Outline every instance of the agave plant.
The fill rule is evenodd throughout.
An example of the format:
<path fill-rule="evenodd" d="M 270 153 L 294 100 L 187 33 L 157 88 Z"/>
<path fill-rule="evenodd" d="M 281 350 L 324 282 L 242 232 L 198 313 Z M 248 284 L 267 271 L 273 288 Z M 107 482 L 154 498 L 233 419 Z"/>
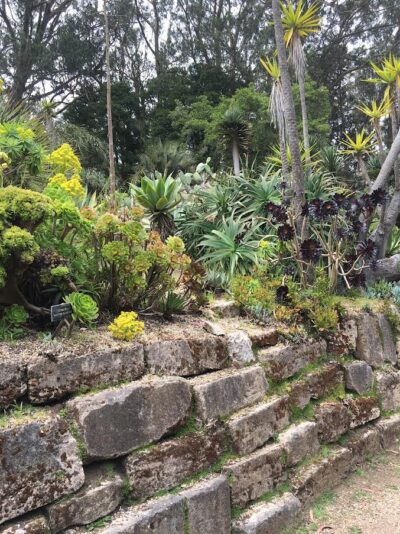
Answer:
<path fill-rule="evenodd" d="M 152 230 L 158 231 L 163 241 L 174 232 L 175 226 L 173 212 L 181 201 L 180 191 L 182 186 L 179 180 L 175 180 L 172 176 L 165 177 L 156 172 L 155 178 L 143 177 L 139 186 L 131 185 L 131 191 L 136 201 L 145 209 L 149 216 Z"/>
<path fill-rule="evenodd" d="M 282 181 L 280 173 L 274 169 L 272 165 L 267 165 L 262 175 L 252 180 L 239 177 L 237 180 L 240 186 L 243 205 L 245 206 L 242 215 L 247 215 L 256 216 L 264 214 L 265 205 L 269 202 L 276 204 L 280 204 L 281 200 L 281 193 L 280 188 Z"/>
<path fill-rule="evenodd" d="M 257 254 L 258 243 L 257 234 L 260 225 L 250 226 L 239 218 L 235 219 L 233 215 L 226 219 L 224 218 L 219 228 L 206 235 L 201 244 L 205 248 L 205 253 L 200 260 L 214 268 L 219 268 L 225 273 L 228 280 L 231 280 L 236 273 L 244 274 L 249 272 L 252 267 L 256 264 L 258 259 Z"/>
<path fill-rule="evenodd" d="M 332 145 L 328 145 L 321 148 L 319 153 L 320 165 L 323 170 L 324 171 L 336 176 L 340 175 L 342 173 L 344 165 L 343 157 L 340 153 L 337 147 Z"/>
<path fill-rule="evenodd" d="M 307 200 L 315 199 L 326 200 L 333 197 L 336 194 L 346 194 L 347 190 L 338 182 L 337 178 L 330 173 L 326 172 L 310 172 L 305 174 L 305 191 Z"/>

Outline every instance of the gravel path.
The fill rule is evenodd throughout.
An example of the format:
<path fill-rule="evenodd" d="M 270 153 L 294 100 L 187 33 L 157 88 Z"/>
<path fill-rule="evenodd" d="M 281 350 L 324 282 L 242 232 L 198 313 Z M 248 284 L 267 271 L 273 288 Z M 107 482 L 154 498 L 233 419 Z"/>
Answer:
<path fill-rule="evenodd" d="M 397 445 L 394 449 L 376 457 L 352 475 L 340 486 L 333 491 L 322 495 L 315 504 L 308 517 L 301 526 L 294 530 L 293 534 L 307 534 L 315 532 L 319 534 L 400 534 L 400 450 Z"/>

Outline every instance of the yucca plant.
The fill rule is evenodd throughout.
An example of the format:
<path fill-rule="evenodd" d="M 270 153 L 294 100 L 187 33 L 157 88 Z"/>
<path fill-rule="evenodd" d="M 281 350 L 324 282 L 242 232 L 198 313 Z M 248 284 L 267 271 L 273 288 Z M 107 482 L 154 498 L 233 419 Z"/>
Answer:
<path fill-rule="evenodd" d="M 289 165 L 286 156 L 286 124 L 284 110 L 284 102 L 283 91 L 280 68 L 276 59 L 260 58 L 261 65 L 262 65 L 272 79 L 272 87 L 269 104 L 269 109 L 271 116 L 272 122 L 278 131 L 280 151 L 282 163 L 282 172 L 285 178 L 287 179 L 289 175 Z"/>
<path fill-rule="evenodd" d="M 342 143 L 346 148 L 341 150 L 342 154 L 352 155 L 356 159 L 358 167 L 359 174 L 363 177 L 365 184 L 369 187 L 371 183 L 365 163 L 362 156 L 369 154 L 372 150 L 373 146 L 372 141 L 374 133 L 367 134 L 363 128 L 360 133 L 358 131 L 353 139 L 347 134 L 345 134 L 346 139 Z"/>
<path fill-rule="evenodd" d="M 146 211 L 150 218 L 151 228 L 159 233 L 162 240 L 164 240 L 174 232 L 175 226 L 173 212 L 181 201 L 180 191 L 182 186 L 179 180 L 175 180 L 172 176 L 165 177 L 158 173 L 156 173 L 154 178 L 150 178 L 146 176 L 141 179 L 140 186 L 131 185 L 131 191 L 135 199 Z"/>
<path fill-rule="evenodd" d="M 307 201 L 314 199 L 324 200 L 325 201 L 331 199 L 336 194 L 340 194 L 342 195 L 348 193 L 345 187 L 338 181 L 337 177 L 327 172 L 320 172 L 317 171 L 313 172 L 305 173 L 305 189 Z"/>
<path fill-rule="evenodd" d="M 237 218 L 233 215 L 226 219 L 224 218 L 219 228 L 206 235 L 201 243 L 204 248 L 205 252 L 201 259 L 205 263 L 213 268 L 220 268 L 225 274 L 227 279 L 231 280 L 235 274 L 247 274 L 258 261 L 257 253 L 258 243 L 257 234 L 259 229 L 259 225 L 249 226 L 249 223 Z"/>
<path fill-rule="evenodd" d="M 378 106 L 377 100 L 372 100 L 369 105 L 365 103 L 356 108 L 368 117 L 374 129 L 379 148 L 379 156 L 380 162 L 382 165 L 385 158 L 385 152 L 383 143 L 383 139 L 381 125 L 381 120 L 386 117 L 390 115 L 392 104 L 392 99 L 386 96 L 385 97 Z"/>
<path fill-rule="evenodd" d="M 235 175 L 240 175 L 240 150 L 247 145 L 249 134 L 249 129 L 242 112 L 238 108 L 234 107 L 225 111 L 219 123 L 218 128 L 219 133 L 226 148 L 231 151 L 233 163 L 233 170 Z"/>
<path fill-rule="evenodd" d="M 388 57 L 383 60 L 381 67 L 372 62 L 371 63 L 372 68 L 377 76 L 366 80 L 368 82 L 382 84 L 385 86 L 385 91 L 384 95 L 386 100 L 391 102 L 390 110 L 390 114 L 392 125 L 392 129 L 393 141 L 397 133 L 398 127 L 398 120 L 396 108 L 400 105 L 400 95 L 399 91 L 400 85 L 400 58 L 396 57 L 391 52 Z"/>
<path fill-rule="evenodd" d="M 313 3 L 307 7 L 304 4 L 303 0 L 299 0 L 296 7 L 290 2 L 286 5 L 282 4 L 283 15 L 282 20 L 285 44 L 289 51 L 289 62 L 293 67 L 299 86 L 303 128 L 303 137 L 304 147 L 307 155 L 310 148 L 309 132 L 306 101 L 305 96 L 305 87 L 306 59 L 303 46 L 303 42 L 309 35 L 318 31 L 320 27 L 320 17 L 317 15 L 319 7 L 319 3 Z"/>

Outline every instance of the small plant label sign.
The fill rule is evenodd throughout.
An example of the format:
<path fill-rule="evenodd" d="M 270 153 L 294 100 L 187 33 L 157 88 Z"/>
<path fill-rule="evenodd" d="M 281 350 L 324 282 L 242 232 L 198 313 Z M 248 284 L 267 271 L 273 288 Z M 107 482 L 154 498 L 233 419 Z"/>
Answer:
<path fill-rule="evenodd" d="M 72 317 L 72 308 L 71 304 L 67 303 L 61 303 L 63 304 L 55 305 L 51 306 L 50 313 L 51 311 L 51 322 L 58 322 L 65 319 L 71 319 Z"/>

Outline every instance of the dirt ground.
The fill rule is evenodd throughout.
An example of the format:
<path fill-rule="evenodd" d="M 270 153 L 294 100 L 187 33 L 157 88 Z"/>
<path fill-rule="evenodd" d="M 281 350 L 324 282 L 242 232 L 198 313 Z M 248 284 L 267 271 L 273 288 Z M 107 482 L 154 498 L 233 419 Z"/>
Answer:
<path fill-rule="evenodd" d="M 301 526 L 293 530 L 293 534 L 306 534 L 314 532 L 321 534 L 400 534 L 400 449 L 398 445 L 391 450 L 378 456 L 358 470 L 332 492 L 328 492 L 320 497 Z"/>

